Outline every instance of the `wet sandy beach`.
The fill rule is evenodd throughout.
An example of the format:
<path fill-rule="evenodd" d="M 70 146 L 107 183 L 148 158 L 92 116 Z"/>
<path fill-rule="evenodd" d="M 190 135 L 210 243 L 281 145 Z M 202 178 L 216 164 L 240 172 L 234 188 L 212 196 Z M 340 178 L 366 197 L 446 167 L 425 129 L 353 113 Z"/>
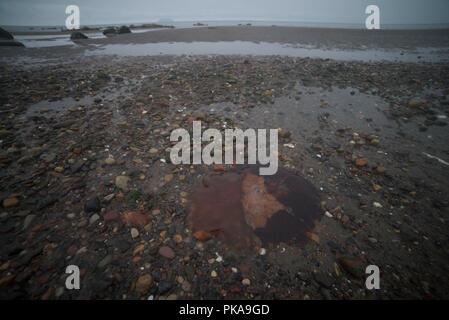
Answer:
<path fill-rule="evenodd" d="M 175 29 L 160 30 L 156 32 L 138 33 L 130 35 L 121 35 L 104 39 L 87 40 L 87 43 L 105 44 L 128 43 L 181 42 L 206 41 L 210 42 L 223 41 L 242 41 L 288 43 L 298 43 L 323 47 L 331 47 L 356 49 L 357 48 L 403 48 L 426 47 L 447 47 L 449 40 L 449 30 L 445 29 L 437 30 L 382 30 L 371 32 L 369 30 L 349 29 L 315 28 L 289 27 L 258 27 L 247 26 L 243 27 L 210 27 Z"/>
<path fill-rule="evenodd" d="M 393 50 L 406 56 L 417 48 L 446 48 L 448 31 L 367 31 L 273 27 L 208 27 L 192 29 L 166 30 L 89 40 L 74 46 L 39 48 L 0 48 L 0 202 L 0 298 L 67 299 L 411 299 L 447 298 L 448 270 L 449 157 L 448 137 L 449 97 L 449 64 L 442 60 L 417 62 L 350 60 L 351 50 Z M 261 181 L 248 174 L 236 179 L 235 166 L 175 165 L 170 162 L 170 132 L 177 128 L 191 128 L 193 120 L 200 120 L 207 128 L 281 128 L 279 148 L 280 177 Z M 190 42 L 234 41 L 280 43 L 348 51 L 343 60 L 272 54 L 135 54 L 103 52 L 108 45 Z M 255 200 L 233 192 L 240 184 L 244 195 L 248 184 L 265 183 L 264 196 L 284 212 L 284 218 L 266 222 L 266 228 L 242 231 L 250 241 L 235 247 L 222 231 L 235 226 L 206 221 L 205 212 L 212 210 L 227 211 L 222 198 L 211 199 L 214 193 L 227 195 L 246 208 Z M 82 289 L 76 292 L 65 289 L 65 267 L 70 264 L 80 265 Z M 365 266 L 375 263 L 381 270 L 381 290 L 370 291 L 365 288 Z M 287 224 L 299 224 L 297 236 L 280 237 Z M 313 209 L 303 211 L 293 200 L 296 194 Z"/>

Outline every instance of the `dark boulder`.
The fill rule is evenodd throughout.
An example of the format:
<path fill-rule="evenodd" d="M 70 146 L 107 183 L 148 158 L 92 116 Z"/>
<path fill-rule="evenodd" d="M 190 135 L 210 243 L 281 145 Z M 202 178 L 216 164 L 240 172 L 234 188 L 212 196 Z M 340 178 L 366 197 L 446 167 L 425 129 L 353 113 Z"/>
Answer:
<path fill-rule="evenodd" d="M 4 29 L 0 27 L 0 40 L 14 40 L 14 38 L 11 33 L 10 33 Z"/>
<path fill-rule="evenodd" d="M 84 34 L 83 33 L 78 31 L 75 31 L 71 33 L 70 39 L 73 40 L 88 39 L 88 37 Z"/>
<path fill-rule="evenodd" d="M 131 32 L 131 31 L 129 27 L 127 26 L 121 26 L 118 30 L 118 34 L 132 33 Z"/>
<path fill-rule="evenodd" d="M 116 29 L 112 27 L 109 27 L 107 28 L 103 31 L 103 33 L 106 37 L 107 36 L 112 36 L 117 34 L 117 30 Z"/>
<path fill-rule="evenodd" d="M 0 47 L 3 46 L 11 46 L 20 47 L 24 47 L 24 45 L 20 42 L 13 40 L 0 40 Z"/>

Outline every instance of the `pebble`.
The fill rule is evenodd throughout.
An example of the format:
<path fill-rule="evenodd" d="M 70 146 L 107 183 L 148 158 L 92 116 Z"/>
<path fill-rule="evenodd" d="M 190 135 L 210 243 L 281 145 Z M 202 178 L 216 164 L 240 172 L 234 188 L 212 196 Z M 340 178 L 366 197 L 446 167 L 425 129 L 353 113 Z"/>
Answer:
<path fill-rule="evenodd" d="M 180 234 L 176 234 L 173 238 L 174 241 L 178 244 L 182 243 L 183 239 L 181 235 Z"/>
<path fill-rule="evenodd" d="M 214 278 L 216 278 L 218 275 L 216 271 L 214 269 L 211 273 L 211 277 Z"/>
<path fill-rule="evenodd" d="M 158 290 L 159 294 L 164 294 L 168 292 L 172 289 L 174 284 L 170 281 L 163 280 L 158 283 Z"/>
<path fill-rule="evenodd" d="M 32 214 L 28 215 L 27 215 L 24 221 L 23 230 L 24 228 L 24 230 L 28 228 L 34 219 L 35 219 L 36 215 Z"/>
<path fill-rule="evenodd" d="M 381 174 L 385 173 L 386 169 L 385 171 L 385 167 L 381 166 L 377 166 L 376 168 L 376 172 L 380 174 Z"/>
<path fill-rule="evenodd" d="M 11 197 L 3 200 L 3 207 L 6 208 L 11 208 L 17 206 L 19 203 L 19 201 L 17 197 Z"/>
<path fill-rule="evenodd" d="M 187 292 L 191 291 L 191 285 L 188 281 L 184 280 L 181 285 L 182 290 Z"/>
<path fill-rule="evenodd" d="M 199 241 L 203 242 L 208 240 L 212 238 L 212 234 L 206 231 L 202 230 L 197 230 L 193 235 L 194 238 Z"/>
<path fill-rule="evenodd" d="M 137 238 L 139 235 L 139 231 L 135 228 L 131 228 L 131 235 L 133 239 Z"/>
<path fill-rule="evenodd" d="M 104 199 L 104 201 L 108 202 L 112 200 L 115 196 L 115 194 L 113 193 L 111 194 L 110 194 L 106 196 L 102 199 Z"/>
<path fill-rule="evenodd" d="M 108 165 L 113 165 L 117 162 L 116 161 L 114 158 L 110 157 L 109 157 L 105 159 L 105 163 Z"/>
<path fill-rule="evenodd" d="M 76 216 L 76 214 L 74 213 L 69 213 L 68 215 L 67 213 L 67 218 L 70 219 L 74 219 Z"/>
<path fill-rule="evenodd" d="M 100 216 L 97 214 L 95 214 L 91 216 L 89 220 L 89 224 L 93 224 L 100 219 Z"/>
<path fill-rule="evenodd" d="M 137 280 L 135 286 L 135 291 L 139 294 L 146 294 L 151 288 L 153 284 L 153 279 L 151 275 L 147 274 L 140 276 Z"/>
<path fill-rule="evenodd" d="M 364 273 L 364 268 L 363 262 L 359 259 L 357 258 L 341 257 L 337 259 L 337 261 L 339 266 L 354 277 L 358 278 L 363 277 Z"/>
<path fill-rule="evenodd" d="M 368 160 L 365 158 L 359 158 L 357 159 L 356 159 L 355 163 L 357 167 L 363 167 L 367 165 L 368 164 Z"/>
<path fill-rule="evenodd" d="M 58 287 L 55 291 L 55 296 L 58 297 L 62 296 L 62 295 L 64 292 L 64 287 Z"/>
<path fill-rule="evenodd" d="M 315 280 L 319 285 L 323 287 L 328 288 L 332 287 L 332 286 L 335 281 L 333 277 L 325 273 L 314 273 L 313 276 Z"/>
<path fill-rule="evenodd" d="M 76 255 L 79 255 L 87 252 L 88 251 L 87 247 L 81 247 L 76 253 Z"/>
<path fill-rule="evenodd" d="M 149 220 L 147 216 L 143 213 L 137 212 L 126 212 L 121 215 L 121 217 L 123 222 L 127 225 L 133 227 L 139 227 L 139 228 L 143 227 L 148 224 Z"/>
<path fill-rule="evenodd" d="M 291 132 L 289 130 L 283 129 L 282 128 L 278 130 L 278 134 L 281 139 L 289 139 L 291 136 Z"/>
<path fill-rule="evenodd" d="M 173 250 L 168 246 L 164 246 L 159 249 L 159 254 L 164 257 L 170 259 L 171 259 L 175 258 L 175 254 Z"/>
<path fill-rule="evenodd" d="M 104 268 L 111 263 L 112 259 L 112 255 L 108 255 L 106 256 L 99 262 L 97 266 L 99 269 L 103 269 Z"/>
<path fill-rule="evenodd" d="M 101 204 L 99 199 L 97 198 L 99 197 L 95 197 L 90 199 L 85 203 L 84 210 L 86 213 L 95 212 L 99 212 L 101 209 Z"/>
<path fill-rule="evenodd" d="M 246 286 L 252 285 L 251 284 L 251 283 L 250 279 L 246 278 L 242 280 L 242 284 Z"/>
<path fill-rule="evenodd" d="M 307 235 L 308 238 L 318 244 L 320 243 L 320 238 L 317 234 L 312 232 L 308 232 Z"/>
<path fill-rule="evenodd" d="M 370 237 L 367 239 L 372 243 L 377 243 L 378 241 L 376 238 Z"/>
<path fill-rule="evenodd" d="M 116 187 L 124 191 L 128 191 L 128 183 L 130 179 L 128 176 L 117 176 L 115 179 L 115 183 Z"/>
<path fill-rule="evenodd" d="M 104 222 L 105 221 L 112 221 L 119 220 L 120 216 L 118 213 L 114 212 L 108 212 L 103 215 Z"/>
<path fill-rule="evenodd" d="M 144 251 L 145 247 L 145 245 L 146 244 L 142 243 L 138 245 L 134 248 L 133 252 L 133 256 L 141 255 Z"/>
<path fill-rule="evenodd" d="M 411 108 L 418 108 L 425 105 L 425 101 L 420 99 L 412 99 L 408 101 L 408 107 Z"/>

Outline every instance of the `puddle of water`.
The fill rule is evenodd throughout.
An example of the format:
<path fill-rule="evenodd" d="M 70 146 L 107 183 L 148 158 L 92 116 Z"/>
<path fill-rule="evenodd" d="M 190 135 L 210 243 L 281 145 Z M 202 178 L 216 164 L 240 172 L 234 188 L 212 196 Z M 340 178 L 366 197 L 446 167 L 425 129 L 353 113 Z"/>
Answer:
<path fill-rule="evenodd" d="M 25 114 L 27 118 L 38 116 L 47 117 L 51 117 L 65 112 L 72 108 L 82 105 L 89 105 L 93 103 L 95 97 L 89 96 L 85 96 L 77 100 L 73 98 L 69 97 L 54 101 L 44 100 L 29 106 Z"/>
<path fill-rule="evenodd" d="M 375 148 L 364 148 L 361 152 L 374 162 L 378 159 L 381 163 L 389 156 L 382 156 L 383 152 L 399 152 L 420 159 L 425 157 L 422 152 L 426 152 L 442 159 L 448 159 L 447 139 L 449 132 L 449 123 L 447 117 L 439 112 L 439 121 L 448 123 L 444 126 L 436 125 L 427 126 L 426 131 L 421 130 L 422 125 L 426 122 L 426 115 L 415 115 L 412 121 L 402 117 L 390 117 L 390 103 L 378 95 L 365 93 L 353 88 L 324 88 L 304 86 L 298 83 L 290 96 L 283 96 L 275 99 L 273 104 L 261 105 L 256 108 L 246 110 L 247 114 L 241 126 L 252 128 L 283 128 L 291 132 L 294 139 L 295 148 L 299 150 L 310 145 L 315 141 L 320 145 L 335 148 L 340 146 L 344 149 L 349 147 L 351 136 L 353 132 L 363 135 L 374 135 L 380 138 L 380 145 Z M 239 106 L 228 104 L 213 104 L 214 113 L 224 114 L 224 109 L 231 110 L 237 114 Z M 349 128 L 348 132 L 338 133 Z M 336 140 L 335 135 L 342 136 Z M 402 108 L 408 108 L 405 104 Z"/>
<path fill-rule="evenodd" d="M 76 45 L 70 38 L 70 34 L 62 34 L 60 35 L 16 35 L 15 38 L 18 41 L 24 43 L 25 47 L 34 48 L 38 48 L 60 46 L 71 46 Z M 93 32 L 89 33 L 85 33 L 88 37 L 92 39 L 96 39 L 105 38 L 105 36 L 100 32 Z"/>
<path fill-rule="evenodd" d="M 223 242 L 236 247 L 248 247 L 260 243 L 264 245 L 281 243 L 302 244 L 307 240 L 307 232 L 314 228 L 314 222 L 320 217 L 319 194 L 312 184 L 299 176 L 295 175 L 284 169 L 280 168 L 274 176 L 258 176 L 258 169 L 254 167 L 243 166 L 234 170 L 220 174 L 214 173 L 206 177 L 201 184 L 194 189 L 191 195 L 191 201 L 188 220 L 194 233 L 201 230 L 215 234 Z"/>
<path fill-rule="evenodd" d="M 105 87 L 102 91 L 95 95 L 87 95 L 77 99 L 70 97 L 60 99 L 52 101 L 50 100 L 44 100 L 29 106 L 24 116 L 27 118 L 38 116 L 49 118 L 54 116 L 61 115 L 70 109 L 73 109 L 79 106 L 90 106 L 94 104 L 96 98 L 100 98 L 102 103 L 108 102 L 111 105 L 117 105 L 114 101 L 118 103 L 132 96 L 132 91 L 137 89 L 140 86 L 141 80 L 127 79 L 123 79 L 120 84 L 113 84 L 111 87 L 112 79 L 109 83 L 109 86 Z"/>
<path fill-rule="evenodd" d="M 45 34 L 35 34 L 33 35 L 15 35 L 14 38 L 25 45 L 25 47 L 34 48 L 39 48 L 61 46 L 77 46 L 70 38 L 70 34 L 55 34 L 51 35 Z M 82 32 L 90 39 L 97 39 L 106 38 L 102 32 Z M 161 30 L 165 28 L 147 29 L 133 29 L 131 33 L 140 33 Z"/>
<path fill-rule="evenodd" d="M 110 55 L 133 56 L 160 55 L 255 55 L 259 56 L 268 55 L 279 55 L 295 57 L 304 57 L 330 59 L 348 61 L 380 61 L 403 62 L 445 62 L 449 61 L 449 48 L 418 48 L 412 51 L 390 50 L 350 50 L 324 49 L 296 44 L 287 44 L 260 42 L 260 43 L 244 41 L 223 41 L 219 42 L 168 42 L 137 44 L 115 44 L 92 46 L 96 49 L 87 50 L 86 55 Z"/>

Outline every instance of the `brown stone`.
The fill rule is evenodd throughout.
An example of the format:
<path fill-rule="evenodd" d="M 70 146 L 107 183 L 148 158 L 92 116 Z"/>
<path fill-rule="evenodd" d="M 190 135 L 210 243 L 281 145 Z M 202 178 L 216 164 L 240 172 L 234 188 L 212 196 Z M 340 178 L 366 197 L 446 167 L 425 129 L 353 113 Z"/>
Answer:
<path fill-rule="evenodd" d="M 9 197 L 11 198 L 4 199 L 3 202 L 3 207 L 5 208 L 9 208 L 17 206 L 19 203 L 19 201 L 17 197 Z"/>
<path fill-rule="evenodd" d="M 226 167 L 224 165 L 220 164 L 215 164 L 214 167 L 214 171 L 217 172 L 224 172 L 226 171 Z"/>
<path fill-rule="evenodd" d="M 211 233 L 203 230 L 197 230 L 193 235 L 193 236 L 196 240 L 201 241 L 203 242 L 208 240 L 212 238 L 214 236 Z"/>
<path fill-rule="evenodd" d="M 144 214 L 136 212 L 126 212 L 122 214 L 122 220 L 126 225 L 134 227 L 144 227 L 149 221 L 148 217 Z"/>
<path fill-rule="evenodd" d="M 142 244 L 137 245 L 134 249 L 133 254 L 134 256 L 142 254 L 145 248 L 145 244 L 142 243 Z"/>
<path fill-rule="evenodd" d="M 149 291 L 152 286 L 153 282 L 153 279 L 151 275 L 147 274 L 140 276 L 137 280 L 135 286 L 135 291 L 139 294 L 145 294 Z"/>
<path fill-rule="evenodd" d="M 368 160 L 365 158 L 359 158 L 357 159 L 356 159 L 355 163 L 357 167 L 363 167 L 367 165 L 368 164 Z"/>
<path fill-rule="evenodd" d="M 107 212 L 107 213 L 103 215 L 104 222 L 105 221 L 114 221 L 119 219 L 120 217 L 118 213 L 114 212 Z"/>
<path fill-rule="evenodd" d="M 408 102 L 408 107 L 411 108 L 417 108 L 421 107 L 425 105 L 425 101 L 423 100 L 417 99 L 413 99 Z"/>
<path fill-rule="evenodd" d="M 340 257 L 337 261 L 340 267 L 347 272 L 353 276 L 353 277 L 358 278 L 362 277 L 364 274 L 363 266 L 363 262 L 359 259 L 356 258 Z"/>
<path fill-rule="evenodd" d="M 307 235 L 308 238 L 318 244 L 320 243 L 320 239 L 318 235 L 316 233 L 308 232 Z"/>
<path fill-rule="evenodd" d="M 377 173 L 381 174 L 385 173 L 386 170 L 385 167 L 381 166 L 377 166 L 376 171 Z"/>

